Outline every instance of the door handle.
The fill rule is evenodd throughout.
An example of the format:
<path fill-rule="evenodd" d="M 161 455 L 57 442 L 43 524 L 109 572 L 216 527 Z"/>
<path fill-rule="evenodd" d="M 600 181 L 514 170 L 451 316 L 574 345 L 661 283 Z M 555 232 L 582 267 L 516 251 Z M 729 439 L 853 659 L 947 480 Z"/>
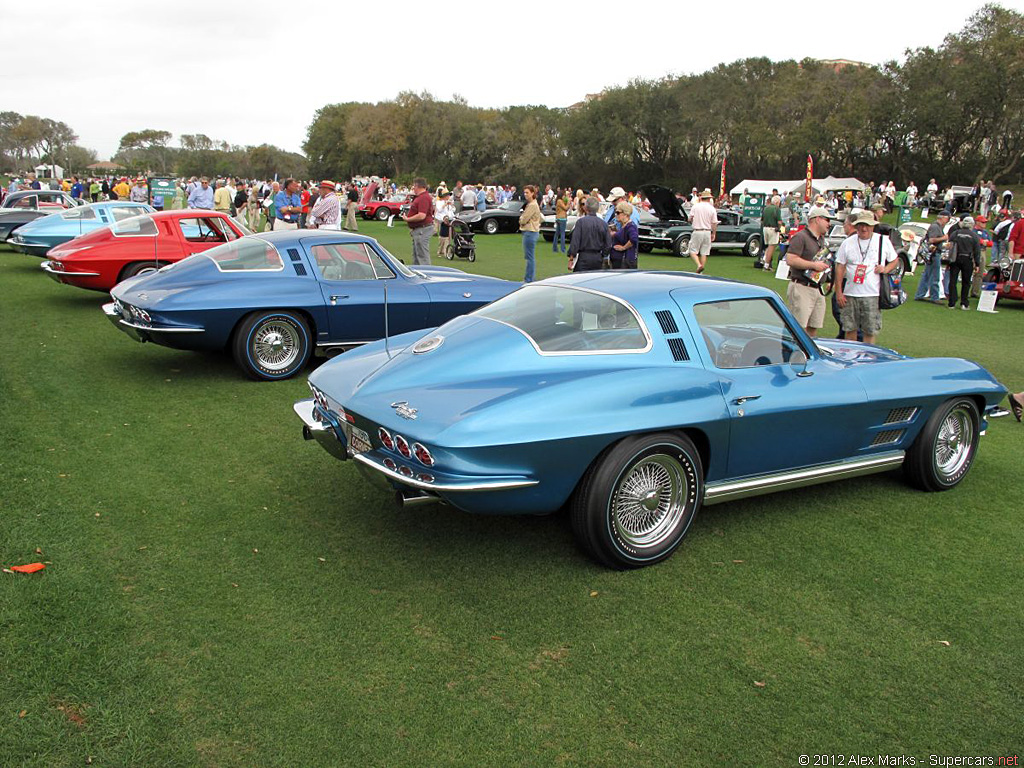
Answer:
<path fill-rule="evenodd" d="M 329 298 L 332 305 L 336 304 L 339 299 L 346 299 L 350 297 L 347 295 L 331 295 Z"/>
<path fill-rule="evenodd" d="M 759 399 L 762 396 L 758 395 L 753 395 L 749 396 L 743 396 L 733 399 L 732 403 L 736 405 L 741 405 L 748 401 Z"/>

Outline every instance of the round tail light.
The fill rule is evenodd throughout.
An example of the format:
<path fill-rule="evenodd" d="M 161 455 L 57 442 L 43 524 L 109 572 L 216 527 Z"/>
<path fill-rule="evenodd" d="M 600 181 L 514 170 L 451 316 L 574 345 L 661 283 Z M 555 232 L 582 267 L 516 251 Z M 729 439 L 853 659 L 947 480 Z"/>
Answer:
<path fill-rule="evenodd" d="M 394 441 L 398 451 L 404 458 L 411 458 L 412 453 L 409 445 L 406 439 L 400 435 L 395 435 Z"/>
<path fill-rule="evenodd" d="M 382 427 L 378 431 L 378 436 L 383 446 L 389 450 L 393 450 L 395 446 L 395 443 L 390 433 Z"/>
<path fill-rule="evenodd" d="M 424 465 L 429 467 L 434 465 L 434 460 L 427 448 L 418 442 L 413 444 L 413 452 L 418 460 Z"/>

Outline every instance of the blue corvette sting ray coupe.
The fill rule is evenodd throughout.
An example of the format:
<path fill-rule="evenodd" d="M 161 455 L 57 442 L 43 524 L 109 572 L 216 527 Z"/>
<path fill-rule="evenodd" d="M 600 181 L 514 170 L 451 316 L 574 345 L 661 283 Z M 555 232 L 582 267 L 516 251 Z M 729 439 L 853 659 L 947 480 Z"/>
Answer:
<path fill-rule="evenodd" d="M 323 365 L 309 377 L 313 397 L 294 404 L 306 439 L 315 439 L 334 457 L 353 460 L 372 479 L 385 481 L 404 505 L 438 500 L 475 514 L 551 513 L 570 501 L 573 530 L 582 548 L 598 561 L 613 568 L 635 568 L 664 560 L 679 545 L 701 505 L 902 467 L 910 483 L 926 491 L 944 491 L 960 483 L 972 465 L 987 415 L 1007 392 L 986 370 L 968 360 L 945 358 L 912 359 L 876 345 L 809 338 L 774 292 L 762 287 L 682 273 L 604 271 L 569 275 L 535 283 L 432 331 L 411 333 L 367 346 Z"/>
<path fill-rule="evenodd" d="M 291 230 L 240 237 L 147 274 L 122 281 L 110 292 L 113 300 L 102 308 L 114 326 L 136 340 L 184 350 L 231 350 L 242 369 L 252 378 L 263 380 L 285 379 L 303 369 L 314 350 L 326 353 L 350 348 L 394 334 L 434 327 L 512 292 L 519 284 L 491 277 L 471 275 L 449 267 L 408 267 L 371 238 L 337 231 Z"/>
<path fill-rule="evenodd" d="M 37 219 L 21 226 L 7 242 L 17 251 L 42 257 L 53 247 L 67 242 L 81 235 L 132 217 L 147 213 L 152 213 L 156 210 L 147 204 L 127 201 L 108 201 L 75 207 Z"/>

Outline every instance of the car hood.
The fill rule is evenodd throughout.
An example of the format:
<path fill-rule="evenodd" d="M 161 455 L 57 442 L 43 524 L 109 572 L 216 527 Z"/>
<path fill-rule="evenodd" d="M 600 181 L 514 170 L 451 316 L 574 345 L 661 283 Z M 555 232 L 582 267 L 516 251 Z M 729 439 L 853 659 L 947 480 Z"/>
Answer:
<path fill-rule="evenodd" d="M 639 186 L 639 191 L 643 193 L 651 203 L 652 211 L 661 219 L 688 221 L 688 218 L 682 206 L 682 201 L 676 197 L 675 192 L 669 188 L 654 184 Z"/>

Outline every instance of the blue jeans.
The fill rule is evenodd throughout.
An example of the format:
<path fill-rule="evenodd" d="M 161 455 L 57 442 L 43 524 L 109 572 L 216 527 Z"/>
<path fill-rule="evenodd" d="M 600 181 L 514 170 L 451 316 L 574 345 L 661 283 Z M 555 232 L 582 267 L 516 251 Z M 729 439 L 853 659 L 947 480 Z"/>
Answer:
<path fill-rule="evenodd" d="M 926 293 L 931 300 L 939 300 L 939 289 L 938 284 L 940 265 L 939 254 L 933 254 L 929 263 L 926 263 L 919 279 L 918 286 L 914 298 L 918 300 L 925 298 Z"/>
<path fill-rule="evenodd" d="M 539 233 L 531 231 L 524 231 L 522 234 L 524 257 L 526 264 L 525 269 L 524 282 L 533 282 L 535 278 L 535 248 Z"/>
<path fill-rule="evenodd" d="M 562 253 L 566 253 L 565 237 L 566 233 L 567 219 L 556 219 L 556 232 L 553 240 L 552 251 L 557 253 L 560 243 L 560 249 Z"/>
<path fill-rule="evenodd" d="M 991 265 L 997 263 L 1003 251 L 1008 249 L 1005 248 L 1005 241 L 994 240 L 991 249 L 991 254 L 989 264 Z"/>

